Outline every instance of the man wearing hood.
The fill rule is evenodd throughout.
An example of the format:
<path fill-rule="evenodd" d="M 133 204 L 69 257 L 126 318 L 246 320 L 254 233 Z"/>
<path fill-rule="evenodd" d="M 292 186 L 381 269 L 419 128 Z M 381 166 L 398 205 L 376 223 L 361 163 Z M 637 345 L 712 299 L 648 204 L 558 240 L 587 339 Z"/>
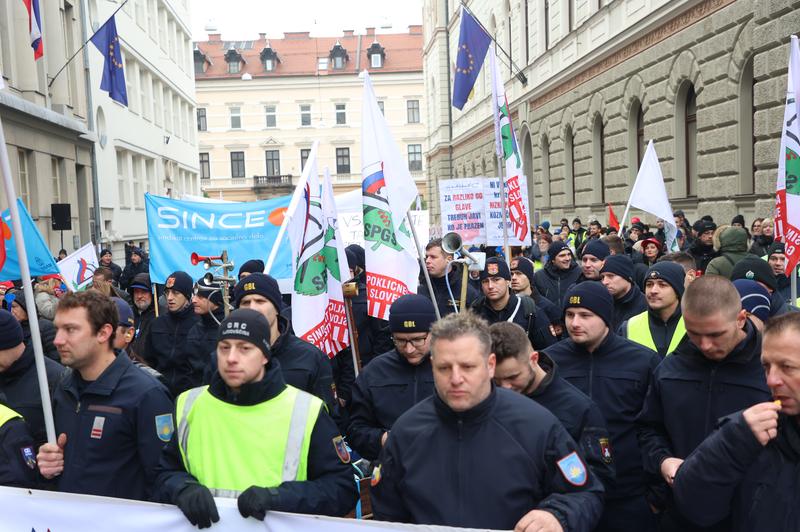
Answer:
<path fill-rule="evenodd" d="M 128 292 L 131 298 L 135 321 L 134 323 L 135 335 L 133 340 L 129 347 L 130 352 L 133 356 L 143 360 L 145 353 L 144 351 L 152 322 L 155 318 L 155 304 L 153 299 L 152 288 L 149 273 L 140 273 L 135 276 L 128 288 Z"/>
<path fill-rule="evenodd" d="M 252 273 L 238 282 L 234 290 L 235 304 L 236 308 L 248 308 L 258 311 L 266 318 L 270 328 L 271 349 L 274 359 L 278 361 L 286 383 L 316 396 L 325 402 L 329 412 L 334 412 L 334 400 L 332 366 L 327 356 L 315 346 L 295 336 L 287 319 L 279 313 L 282 307 L 281 293 L 276 280 L 270 276 L 262 273 Z M 211 365 L 216 368 L 216 359 Z"/>
<path fill-rule="evenodd" d="M 671 486 L 684 460 L 713 431 L 718 419 L 770 399 L 770 395 L 761 365 L 761 336 L 745 315 L 738 292 L 730 281 L 719 276 L 705 276 L 690 284 L 682 299 L 682 310 L 688 336 L 673 354 L 665 359 L 656 370 L 643 408 L 637 420 L 638 436 L 646 472 L 662 477 L 667 486 Z M 662 503 L 661 530 L 692 531 L 702 529 L 694 527 L 674 507 L 668 495 Z M 712 530 L 730 530 L 731 523 L 719 523 Z"/>
<path fill-rule="evenodd" d="M 717 227 L 715 223 L 706 221 L 701 219 L 696 222 L 693 227 L 693 231 L 697 233 L 697 235 L 687 252 L 695 259 L 696 265 L 696 270 L 702 275 L 713 258 L 717 257 L 718 254 L 714 248 L 713 243 L 713 237 Z"/>
<path fill-rule="evenodd" d="M 149 264 L 146 258 L 144 251 L 137 247 L 130 247 L 130 261 L 124 269 L 120 277 L 119 283 L 121 289 L 126 290 L 131 284 L 135 276 L 141 273 L 145 273 L 149 272 Z"/>
<path fill-rule="evenodd" d="M 448 274 L 448 262 L 453 259 L 453 255 L 447 253 L 442 249 L 442 239 L 434 239 L 426 246 L 425 267 L 429 274 L 437 306 L 442 317 L 448 314 L 459 311 L 460 298 L 462 287 L 462 272 L 463 264 L 453 263 Z M 466 291 L 466 300 L 465 304 L 468 308 L 479 295 L 473 287 L 468 285 Z M 418 294 L 422 295 L 431 299 L 426 283 L 422 283 L 418 289 Z"/>
<path fill-rule="evenodd" d="M 747 243 L 748 239 L 747 232 L 744 228 L 731 226 L 724 229 L 719 236 L 719 251 L 720 255 L 710 261 L 706 269 L 705 273 L 724 277 L 730 279 L 734 266 L 744 258 L 756 256 L 747 251 Z"/>
<path fill-rule="evenodd" d="M 186 340 L 187 351 L 193 355 L 187 360 L 190 366 L 187 376 L 188 381 L 181 386 L 187 389 L 201 385 L 204 375 L 211 364 L 211 354 L 216 348 L 218 327 L 225 317 L 221 286 L 215 283 L 208 284 L 202 276 L 194 285 L 191 301 L 195 314 L 201 319 L 188 331 Z"/>
<path fill-rule="evenodd" d="M 188 332 L 200 321 L 190 301 L 194 284 L 191 277 L 186 272 L 175 271 L 165 281 L 165 294 L 167 302 L 167 312 L 159 316 L 152 322 L 143 354 L 146 363 L 162 374 L 168 383 L 168 387 L 174 397 L 188 388 L 192 367 L 204 364 L 208 357 L 208 352 L 198 353 L 188 350 L 187 341 Z"/>
<path fill-rule="evenodd" d="M 576 283 L 581 274 L 581 270 L 575 262 L 572 250 L 563 242 L 554 241 L 548 249 L 548 261 L 544 268 L 534 273 L 534 285 L 539 294 L 548 299 L 560 309 L 563 308 L 563 298 L 569 288 Z"/>

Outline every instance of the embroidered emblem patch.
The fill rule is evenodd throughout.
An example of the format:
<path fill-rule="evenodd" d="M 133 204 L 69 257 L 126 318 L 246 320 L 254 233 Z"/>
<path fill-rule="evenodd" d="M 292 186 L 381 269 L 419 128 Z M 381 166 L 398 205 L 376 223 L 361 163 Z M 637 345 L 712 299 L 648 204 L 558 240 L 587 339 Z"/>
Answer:
<path fill-rule="evenodd" d="M 105 417 L 99 416 L 95 416 L 94 420 L 90 435 L 91 439 L 102 439 L 103 430 L 105 419 Z"/>
<path fill-rule="evenodd" d="M 166 282 L 165 285 L 166 288 L 171 288 L 174 286 L 175 282 L 175 278 L 173 277 L 169 277 Z"/>
<path fill-rule="evenodd" d="M 37 464 L 35 455 L 34 450 L 32 446 L 27 446 L 20 449 L 24 463 L 31 469 L 35 469 Z"/>
<path fill-rule="evenodd" d="M 345 442 L 341 435 L 331 439 L 337 454 L 342 463 L 350 463 L 351 459 L 349 451 Z"/>
<path fill-rule="evenodd" d="M 578 487 L 585 485 L 588 479 L 587 471 L 583 462 L 576 452 L 574 451 L 557 461 L 557 465 L 565 479 L 571 484 Z"/>
<path fill-rule="evenodd" d="M 488 275 L 498 275 L 499 271 L 499 265 L 495 263 L 491 263 L 486 266 Z"/>
<path fill-rule="evenodd" d="M 156 432 L 160 440 L 166 442 L 170 442 L 174 429 L 173 414 L 162 414 L 155 417 Z"/>
<path fill-rule="evenodd" d="M 610 448 L 610 443 L 608 438 L 599 438 L 599 442 L 602 460 L 608 464 L 612 463 L 612 456 Z"/>

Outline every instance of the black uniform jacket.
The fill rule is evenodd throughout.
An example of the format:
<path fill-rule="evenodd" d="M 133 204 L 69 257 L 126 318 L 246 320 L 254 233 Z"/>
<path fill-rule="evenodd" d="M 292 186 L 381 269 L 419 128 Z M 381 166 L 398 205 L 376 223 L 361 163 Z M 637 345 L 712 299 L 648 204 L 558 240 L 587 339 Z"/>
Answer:
<path fill-rule="evenodd" d="M 553 513 L 566 531 L 591 531 L 597 523 L 602 511 L 603 484 L 585 465 L 575 443 L 558 420 L 543 407 L 519 394 L 493 386 L 489 397 L 471 409 L 463 412 L 454 412 L 436 394 L 418 404 L 398 419 L 381 454 L 380 479 L 373 491 L 373 509 L 377 519 L 397 522 L 509 530 L 530 510 L 539 509 Z"/>
<path fill-rule="evenodd" d="M 148 364 L 164 376 L 173 395 L 176 396 L 190 387 L 187 383 L 191 380 L 191 368 L 200 362 L 194 363 L 190 362 L 190 358 L 205 360 L 208 356 L 208 352 L 200 353 L 193 352 L 188 349 L 187 338 L 189 331 L 200 321 L 191 304 L 187 304 L 184 308 L 176 312 L 167 312 L 154 319 L 151 324 L 144 352 L 140 354 Z"/>
<path fill-rule="evenodd" d="M 323 407 L 319 414 L 312 433 L 308 452 L 306 481 L 286 481 L 277 486 L 259 486 L 271 488 L 270 510 L 322 515 L 343 516 L 356 506 L 357 492 L 349 463 L 344 463 L 337 453 L 335 443 L 340 432 Z M 278 363 L 274 360 L 268 363 L 264 377 L 261 381 L 244 385 L 237 394 L 227 387 L 217 372 L 213 375 L 208 390 L 214 397 L 225 402 L 243 406 L 254 405 L 268 401 L 279 395 L 287 386 Z M 158 465 L 156 482 L 158 498 L 162 502 L 173 503 L 177 494 L 187 482 L 198 482 L 195 478 L 186 471 L 181 456 L 176 432 L 164 448 Z M 218 455 L 223 456 L 230 453 L 258 453 L 260 449 L 220 449 Z"/>

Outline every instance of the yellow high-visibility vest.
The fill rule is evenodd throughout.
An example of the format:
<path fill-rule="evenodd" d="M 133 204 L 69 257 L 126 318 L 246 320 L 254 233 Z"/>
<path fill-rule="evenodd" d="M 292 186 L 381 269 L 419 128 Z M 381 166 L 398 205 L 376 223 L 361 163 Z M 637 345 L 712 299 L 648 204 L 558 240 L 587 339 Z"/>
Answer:
<path fill-rule="evenodd" d="M 627 338 L 653 350 L 658 351 L 649 326 L 648 310 L 632 317 L 628 320 L 627 331 Z M 674 351 L 686 333 L 686 331 L 683 317 L 681 316 L 670 341 L 666 356 Z"/>

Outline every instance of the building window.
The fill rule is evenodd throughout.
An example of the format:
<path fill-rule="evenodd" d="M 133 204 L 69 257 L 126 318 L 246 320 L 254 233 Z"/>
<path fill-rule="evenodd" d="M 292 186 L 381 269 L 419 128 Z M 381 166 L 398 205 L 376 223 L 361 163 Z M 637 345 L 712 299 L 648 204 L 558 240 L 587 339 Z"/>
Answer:
<path fill-rule="evenodd" d="M 637 175 L 639 167 L 643 158 L 646 147 L 644 143 L 644 120 L 642 106 L 637 98 L 631 104 L 628 117 L 628 153 L 629 183 L 634 184 Z"/>
<path fill-rule="evenodd" d="M 117 170 L 118 192 L 118 202 L 121 208 L 122 207 L 126 206 L 128 193 L 127 174 L 128 169 L 127 166 L 127 157 L 125 151 L 116 151 Z"/>
<path fill-rule="evenodd" d="M 264 67 L 265 71 L 270 71 L 274 70 L 274 60 L 271 58 L 266 58 L 264 61 Z"/>
<path fill-rule="evenodd" d="M 422 148 L 421 144 L 409 144 L 407 148 L 408 154 L 408 165 L 409 171 L 414 172 L 422 172 Z"/>
<path fill-rule="evenodd" d="M 301 126 L 311 126 L 311 104 L 300 104 L 300 110 Z"/>
<path fill-rule="evenodd" d="M 29 212 L 31 211 L 30 202 L 29 172 L 28 167 L 28 151 L 20 149 L 18 151 L 18 167 L 19 165 L 18 174 L 18 193 L 19 197 L 23 202 Z"/>
<path fill-rule="evenodd" d="M 594 203 L 604 203 L 605 193 L 605 176 L 604 155 L 605 151 L 604 146 L 604 128 L 601 115 L 597 114 L 594 121 L 593 130 L 593 183 L 592 190 Z"/>
<path fill-rule="evenodd" d="M 686 116 L 685 129 L 686 151 L 686 175 L 687 181 L 686 188 L 688 196 L 696 196 L 697 190 L 697 134 L 696 95 L 693 87 L 690 87 L 686 101 Z"/>
<path fill-rule="evenodd" d="M 350 174 L 350 153 L 349 148 L 336 148 L 336 160 L 337 174 Z"/>
<path fill-rule="evenodd" d="M 548 136 L 543 136 L 541 140 L 541 168 L 542 200 L 542 208 L 548 208 L 551 206 L 550 181 L 550 148 Z"/>
<path fill-rule="evenodd" d="M 310 155 L 310 149 L 301 149 L 300 151 L 301 171 L 305 166 L 308 159 Z"/>
<path fill-rule="evenodd" d="M 543 18 L 544 26 L 544 40 L 545 50 L 550 50 L 550 41 L 549 37 L 550 25 L 550 11 L 549 0 L 543 0 L 544 6 L 544 14 Z"/>
<path fill-rule="evenodd" d="M 377 103 L 380 110 L 381 114 L 385 116 L 384 105 L 384 101 L 380 100 L 376 102 Z"/>
<path fill-rule="evenodd" d="M 228 73 L 231 74 L 237 74 L 239 73 L 241 69 L 241 64 L 240 62 L 237 58 L 236 60 L 232 60 L 228 62 Z"/>
<path fill-rule="evenodd" d="M 207 116 L 205 108 L 197 108 L 197 131 L 207 131 Z"/>
<path fill-rule="evenodd" d="M 339 56 L 335 56 L 334 59 L 333 67 L 335 70 L 339 70 L 344 68 L 344 58 Z"/>
<path fill-rule="evenodd" d="M 740 160 L 738 167 L 740 174 L 740 181 L 739 194 L 753 194 L 755 190 L 755 172 L 754 149 L 755 142 L 754 119 L 754 92 L 753 57 L 751 56 L 746 62 L 743 68 L 739 88 L 739 140 Z"/>
<path fill-rule="evenodd" d="M 231 152 L 230 156 L 231 162 L 231 178 L 241 178 L 245 177 L 245 161 L 244 152 L 239 151 L 235 152 Z"/>
<path fill-rule="evenodd" d="M 203 152 L 199 154 L 200 171 L 200 175 L 201 179 L 210 179 L 210 160 L 209 153 Z"/>
<path fill-rule="evenodd" d="M 326 57 L 320 57 L 322 58 L 318 58 L 318 69 L 319 71 L 323 71 L 328 69 L 328 58 Z"/>
<path fill-rule="evenodd" d="M 241 129 L 241 107 L 229 107 L 230 117 L 230 129 Z"/>
<path fill-rule="evenodd" d="M 575 204 L 575 173 L 574 140 L 574 136 L 572 132 L 572 128 L 568 126 L 564 131 L 564 151 L 565 163 L 564 161 L 565 174 L 564 178 L 565 180 L 564 191 L 565 195 L 564 206 L 571 206 Z"/>
<path fill-rule="evenodd" d="M 419 100 L 407 100 L 407 121 L 411 124 L 415 124 L 420 122 L 420 111 Z"/>
<path fill-rule="evenodd" d="M 674 181 L 672 195 L 676 197 L 692 197 L 697 195 L 697 125 L 696 114 L 696 97 L 693 85 L 689 82 L 684 82 L 677 91 L 675 114 L 675 167 L 676 173 Z"/>
<path fill-rule="evenodd" d="M 53 203 L 61 203 L 62 168 L 61 159 L 56 157 L 51 157 L 51 175 L 52 191 Z"/>
<path fill-rule="evenodd" d="M 346 125 L 346 104 L 341 103 L 339 104 L 335 104 L 336 124 L 339 125 Z"/>
<path fill-rule="evenodd" d="M 206 59 L 204 54 L 199 50 L 195 50 L 193 55 L 194 63 L 194 74 L 204 74 L 205 63 Z"/>
<path fill-rule="evenodd" d="M 280 175 L 280 154 L 279 150 L 265 150 L 266 160 L 266 176 L 276 176 Z"/>
<path fill-rule="evenodd" d="M 265 105 L 266 127 L 269 128 L 276 128 L 276 105 Z"/>
<path fill-rule="evenodd" d="M 376 53 L 375 53 L 370 56 L 371 58 L 371 67 L 374 68 L 382 68 L 383 64 L 383 58 L 380 54 Z"/>

